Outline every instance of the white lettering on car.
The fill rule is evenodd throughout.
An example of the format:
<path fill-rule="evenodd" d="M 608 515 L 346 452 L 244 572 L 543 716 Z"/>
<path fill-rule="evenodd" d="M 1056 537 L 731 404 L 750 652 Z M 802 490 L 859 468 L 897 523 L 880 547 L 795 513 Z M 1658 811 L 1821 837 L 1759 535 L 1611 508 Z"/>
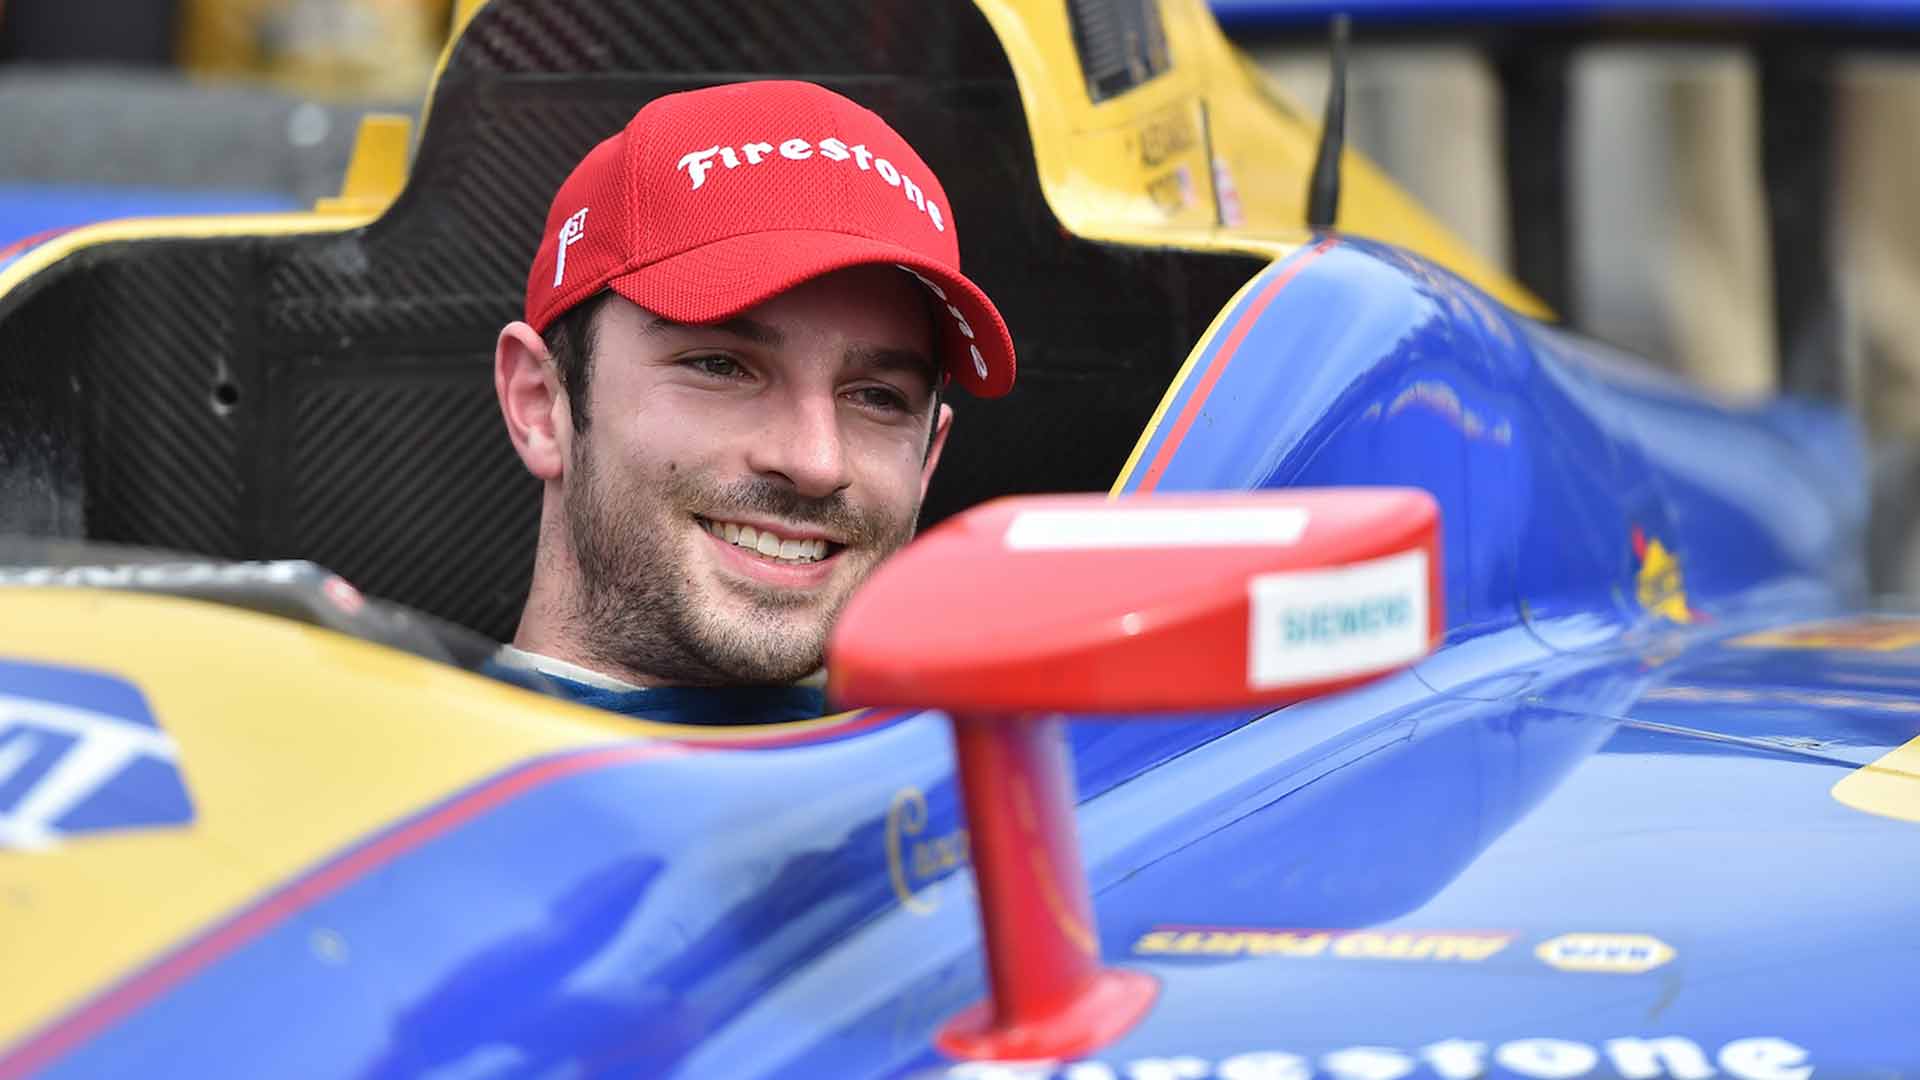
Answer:
<path fill-rule="evenodd" d="M 1511 1071 L 1540 1080 L 1569 1080 L 1587 1074 L 1598 1061 L 1598 1054 L 1584 1043 L 1548 1038 L 1527 1038 L 1504 1043 L 1495 1052 L 1495 1062 Z"/>
<path fill-rule="evenodd" d="M 1414 1059 L 1393 1049 L 1367 1046 L 1350 1048 L 1327 1054 L 1321 1058 L 1322 1068 L 1336 1080 L 1399 1080 L 1413 1071 L 1417 1065 Z"/>
<path fill-rule="evenodd" d="M 1809 1057 L 1805 1050 L 1788 1041 L 1772 1037 L 1758 1037 L 1735 1040 L 1723 1046 L 1718 1056 L 1719 1063 L 1726 1071 L 1741 1080 L 1806 1080 L 1814 1071 L 1813 1066 L 1801 1064 Z"/>
<path fill-rule="evenodd" d="M 1714 1075 L 1715 1071 L 1698 1045 L 1689 1039 L 1670 1036 L 1652 1039 L 1620 1038 L 1607 1040 L 1604 1046 L 1608 1057 L 1623 1080 L 1654 1080 L 1667 1076 L 1673 1080 L 1703 1080 Z"/>
<path fill-rule="evenodd" d="M 1244 1052 L 1215 1061 L 1193 1055 L 1154 1056 L 1119 1062 L 1088 1060 L 1069 1062 L 973 1062 L 954 1065 L 937 1074 L 949 1080 L 1310 1080 L 1398 1080 L 1431 1075 L 1447 1080 L 1476 1080 L 1490 1073 L 1553 1080 L 1571 1080 L 1601 1071 L 1602 1053 L 1585 1042 L 1534 1036 L 1500 1043 L 1489 1058 L 1487 1042 L 1448 1038 L 1411 1052 L 1385 1046 L 1358 1046 L 1328 1051 L 1315 1063 L 1298 1054 L 1274 1050 Z M 1698 1042 L 1679 1036 L 1613 1038 L 1602 1042 L 1607 1060 L 1622 1080 L 1704 1080 L 1717 1074 Z M 1809 1080 L 1814 1071 L 1807 1050 L 1779 1037 L 1751 1037 L 1726 1042 L 1716 1057 L 1721 1069 L 1737 1080 Z"/>

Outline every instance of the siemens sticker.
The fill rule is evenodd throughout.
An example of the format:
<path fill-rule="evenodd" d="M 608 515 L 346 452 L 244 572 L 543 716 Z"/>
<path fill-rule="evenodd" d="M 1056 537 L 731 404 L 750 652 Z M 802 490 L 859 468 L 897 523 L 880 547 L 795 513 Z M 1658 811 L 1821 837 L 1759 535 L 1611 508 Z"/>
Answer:
<path fill-rule="evenodd" d="M 1383 1046 L 1350 1046 L 1313 1057 L 1284 1051 L 1256 1050 L 1218 1059 L 1183 1054 L 1110 1062 L 1095 1060 L 1071 1062 L 968 1062 L 919 1076 L 949 1080 L 1401 1080 L 1415 1077 L 1460 1080 L 1506 1077 L 1553 1080 L 1608 1076 L 1632 1080 L 1701 1080 L 1723 1074 L 1736 1080 L 1807 1080 L 1815 1072 L 1806 1049 L 1779 1037 L 1736 1038 L 1721 1045 L 1716 1055 L 1690 1038 L 1678 1036 L 1630 1036 L 1604 1040 L 1600 1045 L 1548 1037 L 1516 1039 L 1497 1044 L 1453 1037 L 1410 1052 Z"/>
<path fill-rule="evenodd" d="M 1373 597 L 1354 602 L 1334 602 L 1299 610 L 1287 611 L 1283 616 L 1285 642 L 1294 647 L 1325 642 L 1339 638 L 1381 634 L 1411 622 L 1412 598 L 1403 594 Z"/>
<path fill-rule="evenodd" d="M 1332 570 L 1257 575 L 1250 583 L 1250 633 L 1249 684 L 1256 688 L 1336 678 L 1409 662 L 1425 654 L 1428 634 L 1428 569 L 1426 552 L 1415 551 Z"/>

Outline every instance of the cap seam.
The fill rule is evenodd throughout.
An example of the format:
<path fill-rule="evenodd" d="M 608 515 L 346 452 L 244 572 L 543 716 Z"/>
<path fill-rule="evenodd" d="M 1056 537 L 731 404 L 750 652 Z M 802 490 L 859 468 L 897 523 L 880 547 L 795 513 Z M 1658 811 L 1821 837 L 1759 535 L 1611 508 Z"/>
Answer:
<path fill-rule="evenodd" d="M 650 253 L 643 258 L 638 256 L 630 258 L 619 273 L 624 273 L 643 268 L 643 264 L 650 264 L 681 255 L 716 243 L 741 237 L 786 233 L 825 233 L 848 236 L 885 243 L 900 249 L 901 253 L 945 267 L 941 260 L 928 256 L 884 234 L 852 228 L 825 228 L 814 226 L 798 227 L 786 226 L 766 229 L 746 230 L 730 233 L 722 237 L 707 237 L 670 251 L 663 250 Z M 951 273 L 960 274 L 958 268 L 947 268 Z"/>
<path fill-rule="evenodd" d="M 624 201 L 633 213 L 627 224 L 629 235 L 626 250 L 634 253 L 642 250 L 641 222 L 646 221 L 651 208 L 647 186 L 641 183 L 638 174 L 638 161 L 650 160 L 645 153 L 651 150 L 656 124 L 648 124 L 641 134 L 644 145 L 636 148 L 631 137 L 623 139 L 627 159 L 623 167 Z M 639 205 L 645 199 L 649 205 Z M 628 130 L 631 136 L 631 123 Z"/>

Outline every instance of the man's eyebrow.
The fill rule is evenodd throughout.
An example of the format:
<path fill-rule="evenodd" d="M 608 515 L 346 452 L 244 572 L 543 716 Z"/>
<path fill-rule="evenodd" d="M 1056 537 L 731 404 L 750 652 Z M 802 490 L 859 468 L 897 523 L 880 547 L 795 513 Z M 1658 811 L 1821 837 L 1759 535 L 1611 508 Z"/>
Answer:
<path fill-rule="evenodd" d="M 856 345 L 846 351 L 843 358 L 846 366 L 879 373 L 900 372 L 918 375 L 927 379 L 930 386 L 938 384 L 938 367 L 927 354 L 918 349 Z"/>
<path fill-rule="evenodd" d="M 784 343 L 786 337 L 778 328 L 746 316 L 739 316 L 716 323 L 704 324 L 681 323 L 661 316 L 655 316 L 643 332 L 649 334 L 665 331 L 718 331 L 765 347 L 777 347 Z"/>

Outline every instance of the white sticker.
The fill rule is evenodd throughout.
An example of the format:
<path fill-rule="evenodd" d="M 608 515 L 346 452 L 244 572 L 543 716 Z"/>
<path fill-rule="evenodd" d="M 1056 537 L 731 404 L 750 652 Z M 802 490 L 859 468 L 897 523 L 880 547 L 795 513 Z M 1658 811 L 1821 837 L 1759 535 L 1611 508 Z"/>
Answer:
<path fill-rule="evenodd" d="M 1654 969 L 1672 960 L 1676 953 L 1669 945 L 1649 935 L 1614 933 L 1570 933 L 1557 936 L 1537 946 L 1535 952 L 1541 960 L 1558 969 L 1568 971 L 1638 974 Z"/>
<path fill-rule="evenodd" d="M 1299 507 L 1133 508 L 1114 506 L 1083 510 L 1032 510 L 1019 513 L 1007 530 L 1005 541 L 1009 550 L 1107 549 L 1206 546 L 1289 546 L 1297 542 L 1308 524 L 1309 511 Z"/>
<path fill-rule="evenodd" d="M 1336 569 L 1260 574 L 1249 582 L 1251 624 L 1249 636 L 1249 686 L 1256 689 L 1323 681 L 1411 662 L 1425 654 L 1428 646 L 1428 572 L 1426 551 L 1414 551 Z"/>

